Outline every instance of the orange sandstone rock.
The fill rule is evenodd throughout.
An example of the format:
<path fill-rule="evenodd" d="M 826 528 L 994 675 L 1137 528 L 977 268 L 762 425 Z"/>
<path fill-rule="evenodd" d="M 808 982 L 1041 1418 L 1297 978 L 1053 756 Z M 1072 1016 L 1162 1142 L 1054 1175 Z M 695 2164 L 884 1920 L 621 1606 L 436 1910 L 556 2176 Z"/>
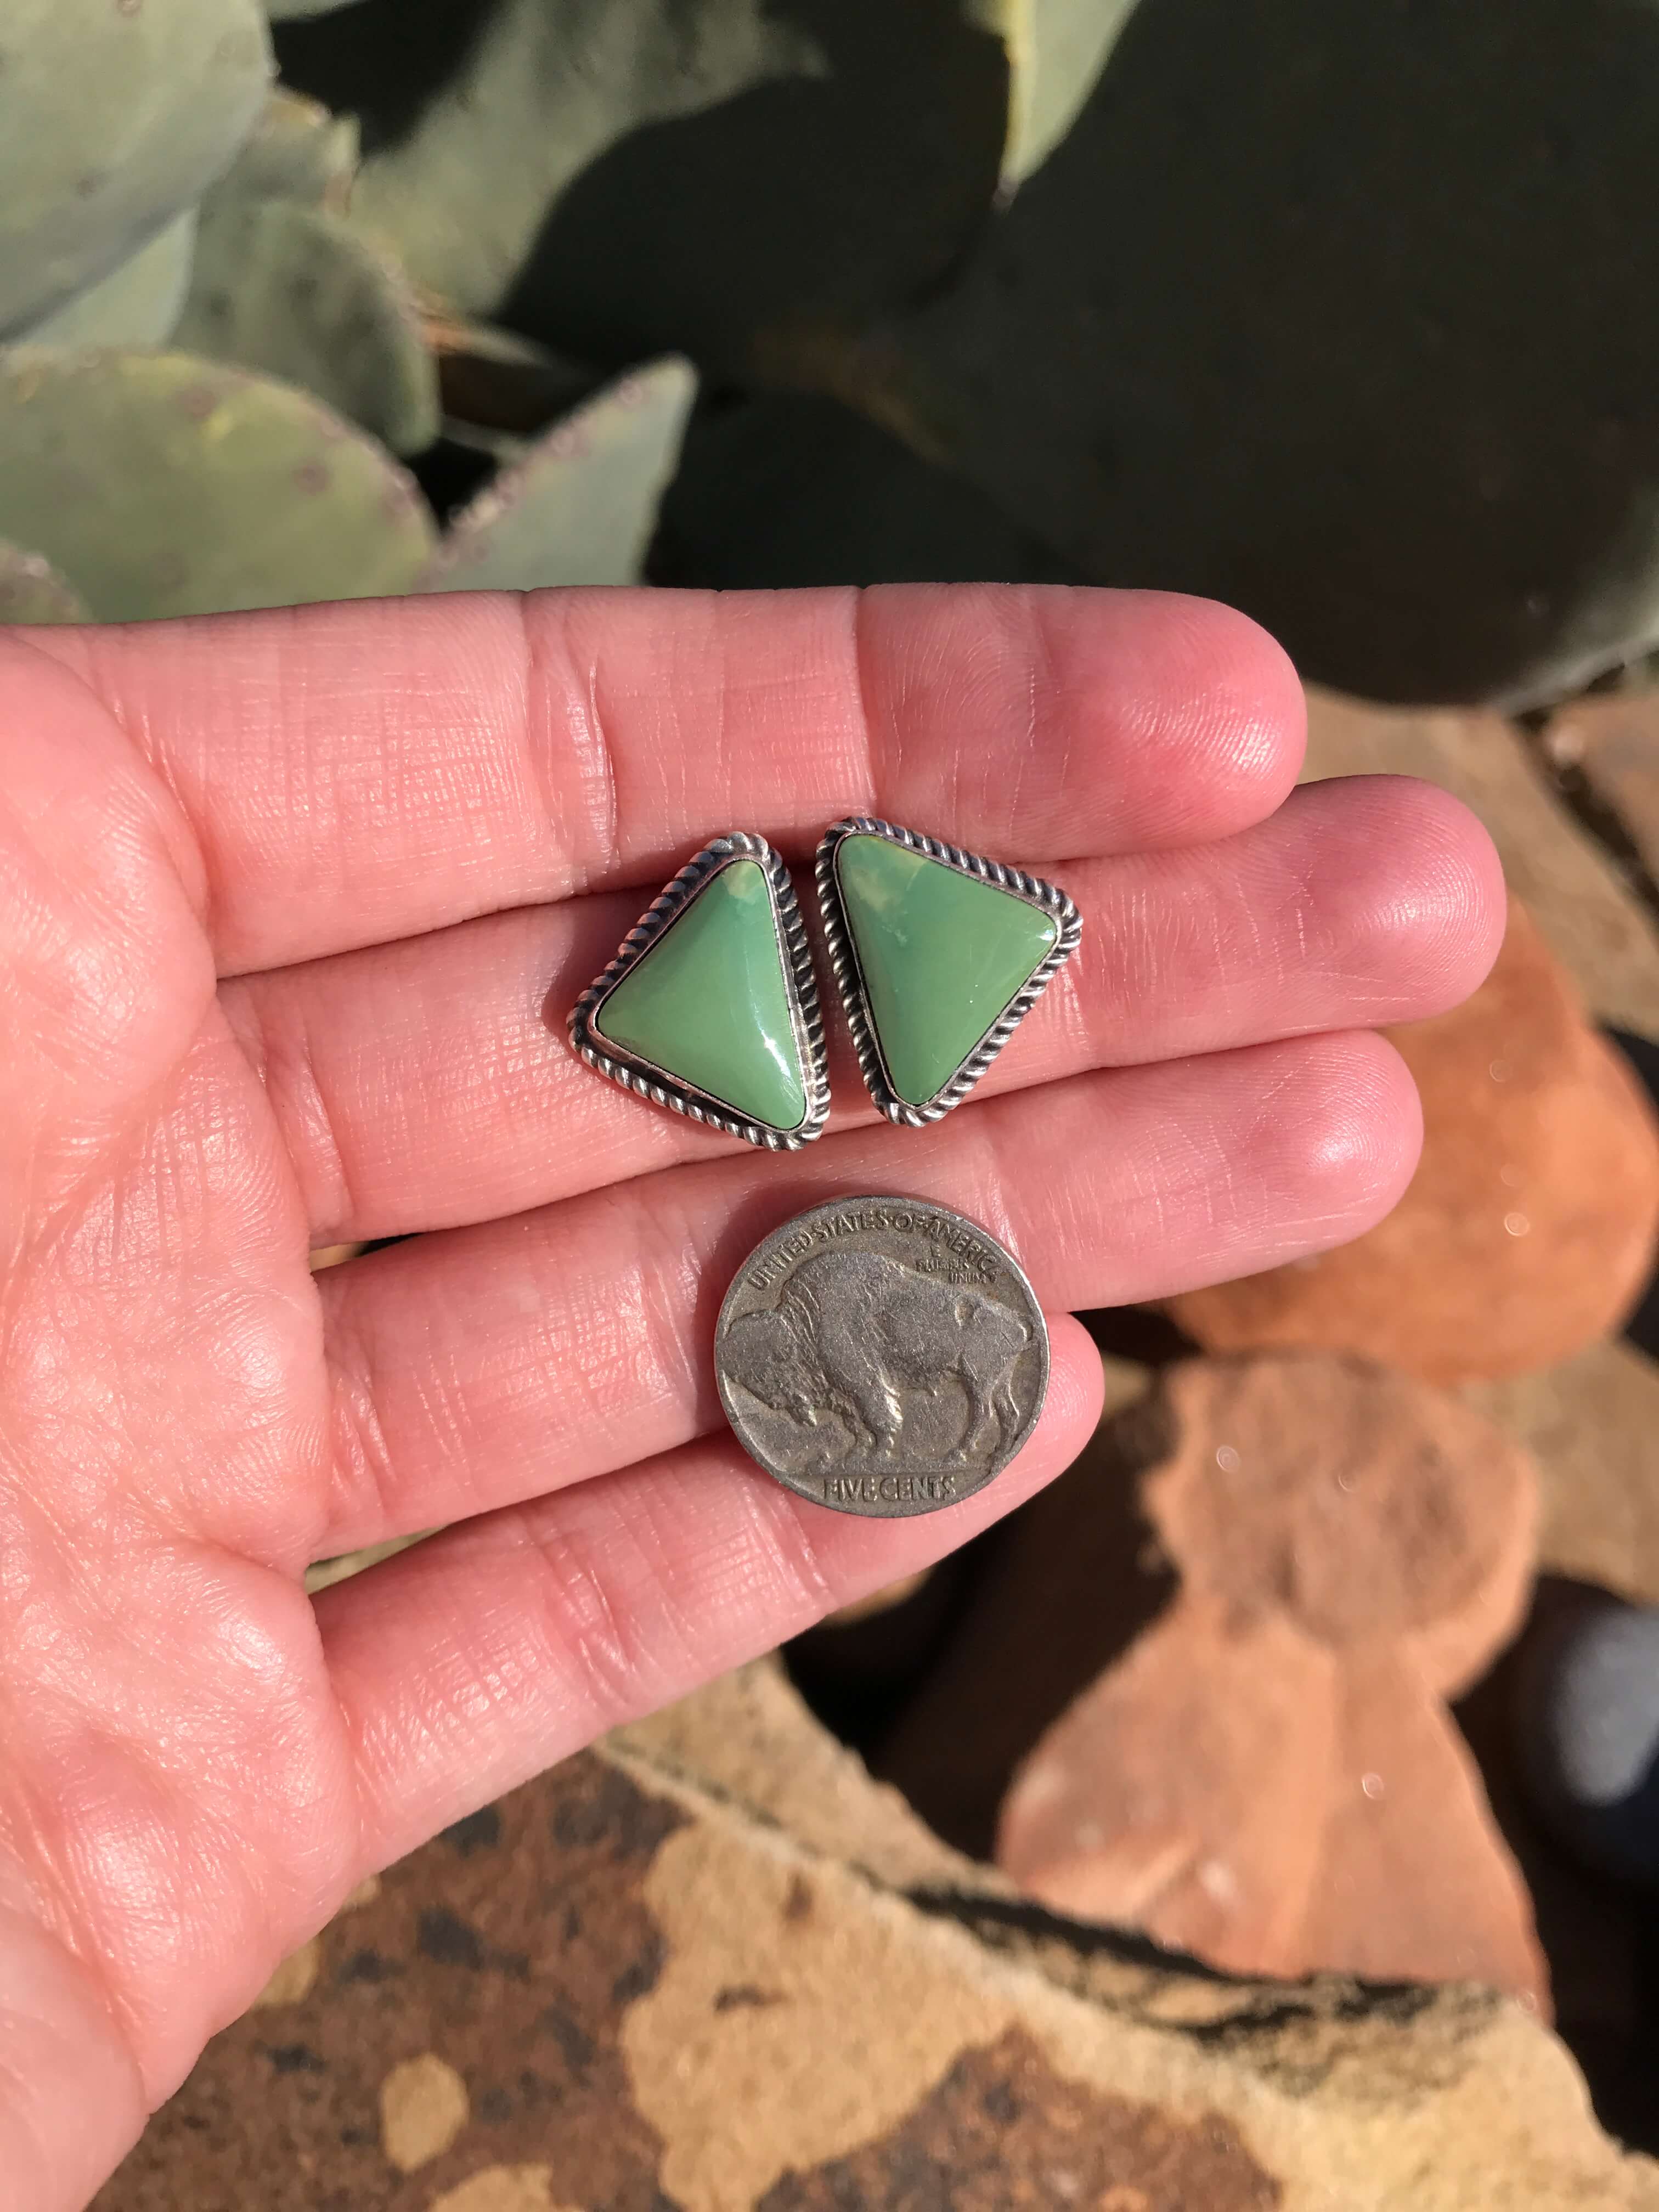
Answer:
<path fill-rule="evenodd" d="M 1043 1735 L 1017 1772 L 1002 1808 L 996 1856 L 1002 1869 L 1042 1901 L 1070 1914 L 1133 1926 L 1232 1972 L 1293 1975 L 1324 1969 L 1385 1979 L 1481 1980 L 1543 2003 L 1547 1983 L 1524 1887 L 1487 1811 L 1475 1766 L 1441 1703 L 1472 1681 L 1516 1626 L 1528 1586 L 1536 1516 L 1536 1477 L 1525 1455 L 1473 1411 L 1404 1377 L 1352 1360 L 1307 1357 L 1186 1364 L 1165 1377 L 1169 1446 L 1142 1484 L 1145 1505 L 1182 1578 L 1174 1604 Z"/>
<path fill-rule="evenodd" d="M 1589 1024 L 1568 976 L 1522 908 L 1511 901 L 1509 936 L 1491 978 L 1462 1008 L 1390 1033 L 1414 1075 L 1424 1103 L 1425 1147 L 1419 1170 L 1399 1207 L 1371 1232 L 1335 1252 L 1174 1298 L 1169 1313 L 1204 1350 L 1220 1352 L 1291 1346 L 1352 1351 L 1442 1384 L 1533 1371 L 1566 1358 L 1619 1324 L 1650 1275 L 1659 1225 L 1659 1125 L 1623 1058 Z"/>

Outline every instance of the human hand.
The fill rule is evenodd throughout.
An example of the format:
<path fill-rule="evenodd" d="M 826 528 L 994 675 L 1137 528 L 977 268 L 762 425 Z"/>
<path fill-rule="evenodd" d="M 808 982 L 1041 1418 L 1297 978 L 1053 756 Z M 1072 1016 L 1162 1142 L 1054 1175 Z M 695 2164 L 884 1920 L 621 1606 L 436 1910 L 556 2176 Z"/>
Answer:
<path fill-rule="evenodd" d="M 959 1544 L 1066 1466 L 1096 1418 L 1099 1363 L 1068 1310 L 1152 1298 L 1339 1243 L 1383 1214 L 1413 1172 L 1419 1133 L 1413 1086 L 1389 1047 L 1357 1027 L 1431 1015 L 1479 982 L 1502 933 L 1501 880 L 1484 833 L 1443 793 L 1392 778 L 1291 789 L 1301 758 L 1301 696 L 1283 656 L 1243 618 L 1190 600 L 1090 592 L 909 588 L 864 594 L 455 596 L 125 629 L 0 633 L 0 2166 L 12 2212 L 79 2208 L 202 2048 L 364 1875 L 562 1755 Z M 878 1123 L 842 1049 L 830 1133 L 796 1156 L 757 1154 L 597 1080 L 569 1049 L 562 1015 L 662 882 L 710 835 L 749 827 L 801 862 L 832 817 L 869 811 L 1054 877 L 1083 909 L 1084 943 L 968 1104 L 920 1133 Z M 963 1505 L 919 1520 L 860 1521 L 804 1504 L 752 1467 L 723 1427 L 709 1358 L 713 1319 L 731 1270 L 770 1226 L 820 1197 L 878 1189 L 942 1200 L 1008 1242 L 1054 1317 L 1051 1392 L 1036 1435 L 1004 1476 Z M 301 1579 L 309 1560 L 441 1523 L 447 1532 L 310 1602 Z M 308 1247 L 429 1231 L 313 1279 Z"/>

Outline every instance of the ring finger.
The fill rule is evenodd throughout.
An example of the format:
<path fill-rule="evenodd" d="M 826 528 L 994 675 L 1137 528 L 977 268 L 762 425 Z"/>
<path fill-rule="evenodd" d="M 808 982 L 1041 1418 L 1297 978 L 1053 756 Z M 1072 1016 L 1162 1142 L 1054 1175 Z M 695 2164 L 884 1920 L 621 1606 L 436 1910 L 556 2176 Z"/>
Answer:
<path fill-rule="evenodd" d="M 325 1523 L 313 1532 L 312 1557 L 369 1543 L 550 1492 L 672 1449 L 720 1424 L 708 1350 L 720 1297 L 746 1249 L 794 1211 L 836 1196 L 886 1190 L 945 1203 L 978 1220 L 1011 1246 L 1048 1311 L 1131 1302 L 1275 1264 L 1357 1235 L 1393 1205 L 1414 1168 L 1420 1127 L 1414 1088 L 1393 1048 L 1370 1035 L 1348 1033 L 1078 1078 L 973 1105 L 928 1130 L 851 1129 L 784 1162 L 744 1154 L 669 1169 L 514 1218 L 410 1240 L 319 1278 L 336 1391 L 337 1487 Z"/>

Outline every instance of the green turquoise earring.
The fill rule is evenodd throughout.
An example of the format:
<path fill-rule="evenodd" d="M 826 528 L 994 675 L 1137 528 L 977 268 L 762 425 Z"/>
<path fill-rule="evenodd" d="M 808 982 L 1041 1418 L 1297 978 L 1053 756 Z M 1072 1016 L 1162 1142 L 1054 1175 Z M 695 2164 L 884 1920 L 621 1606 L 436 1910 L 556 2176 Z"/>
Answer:
<path fill-rule="evenodd" d="M 870 1096 L 890 1121 L 915 1127 L 936 1121 L 966 1097 L 1080 939 L 1081 919 L 1072 900 L 1055 885 L 941 842 L 872 817 L 852 817 L 833 823 L 817 848 L 817 891 L 833 967 Z"/>
<path fill-rule="evenodd" d="M 733 830 L 711 842 L 689 861 L 637 922 L 605 970 L 585 990 L 568 1018 L 573 1042 L 584 1060 L 602 1075 L 660 1105 L 769 1150 L 793 1150 L 819 1137 L 830 1107 L 826 1060 L 817 986 L 798 902 L 783 860 L 762 836 Z"/>

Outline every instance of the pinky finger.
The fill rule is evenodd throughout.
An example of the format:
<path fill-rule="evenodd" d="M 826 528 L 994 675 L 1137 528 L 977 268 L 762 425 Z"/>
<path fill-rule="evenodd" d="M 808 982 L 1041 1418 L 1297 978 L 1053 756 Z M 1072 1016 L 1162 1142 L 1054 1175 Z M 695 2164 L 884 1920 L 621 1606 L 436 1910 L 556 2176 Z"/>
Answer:
<path fill-rule="evenodd" d="M 1030 1496 L 1077 1456 L 1098 1417 L 1102 1388 L 1098 1358 L 1079 1323 L 1064 1316 L 1053 1323 L 1053 1362 L 1047 1406 L 1034 1437 L 1000 1478 L 960 1505 L 916 1518 L 885 1521 L 839 1515 L 800 1501 L 753 1466 L 730 1437 L 709 1438 L 627 1470 L 464 1523 L 319 1596 L 315 1608 L 340 1707 L 357 1753 L 364 1873 L 391 1863 L 436 1832 L 621 1723 L 660 1706 L 804 1630 L 831 1611 L 941 1558 Z"/>

